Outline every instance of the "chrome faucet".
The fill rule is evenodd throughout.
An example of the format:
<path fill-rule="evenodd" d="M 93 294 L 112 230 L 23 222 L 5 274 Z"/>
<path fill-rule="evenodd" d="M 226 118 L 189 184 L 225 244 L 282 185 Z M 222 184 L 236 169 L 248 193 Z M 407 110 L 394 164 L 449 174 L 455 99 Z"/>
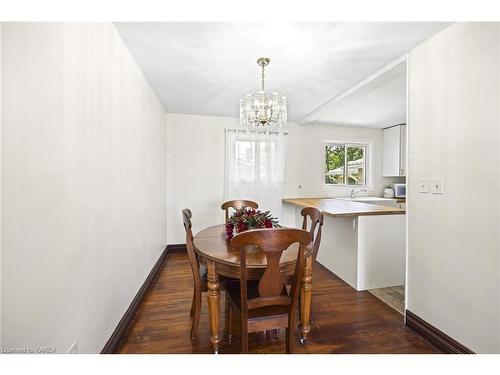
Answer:
<path fill-rule="evenodd" d="M 351 195 L 350 193 L 351 198 L 355 198 L 356 197 L 358 193 L 362 192 L 366 192 L 367 190 L 366 188 L 354 189 L 354 187 L 351 191 Z"/>

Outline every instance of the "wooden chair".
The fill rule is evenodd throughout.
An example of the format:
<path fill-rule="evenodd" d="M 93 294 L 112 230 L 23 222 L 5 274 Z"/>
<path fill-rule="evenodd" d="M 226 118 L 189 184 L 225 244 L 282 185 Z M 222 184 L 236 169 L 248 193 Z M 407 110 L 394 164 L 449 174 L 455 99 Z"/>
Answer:
<path fill-rule="evenodd" d="M 193 296 L 190 314 L 193 318 L 190 336 L 193 341 L 198 338 L 198 330 L 201 313 L 202 293 L 207 291 L 207 272 L 206 267 L 200 264 L 194 250 L 191 217 L 192 219 L 192 212 L 188 209 L 183 209 L 182 212 L 184 226 L 186 233 L 186 244 L 188 256 L 194 279 L 194 287 Z M 221 290 L 225 290 L 227 283 L 235 280 L 221 276 L 219 280 Z M 225 315 L 229 315 L 229 311 L 227 311 Z"/>
<path fill-rule="evenodd" d="M 303 220 L 302 229 L 307 230 L 311 233 L 314 243 L 313 252 L 312 254 L 314 262 L 316 260 L 321 240 L 321 235 L 324 217 L 322 212 L 316 208 L 312 207 L 306 207 L 301 210 L 301 215 L 303 216 Z M 311 224 L 308 230 L 308 218 Z"/>
<path fill-rule="evenodd" d="M 315 263 L 319 249 L 321 240 L 321 235 L 324 217 L 321 211 L 313 207 L 306 207 L 301 210 L 301 214 L 303 217 L 302 229 L 310 232 L 312 236 L 313 244 L 313 250 L 312 254 L 313 260 L 313 265 Z M 313 324 L 315 323 L 314 316 L 311 303 L 310 323 Z M 286 284 L 289 288 L 292 283 L 292 278 L 286 278 Z M 309 227 L 308 222 L 311 222 Z"/>
<path fill-rule="evenodd" d="M 241 269 L 240 274 L 240 282 L 228 285 L 226 292 L 233 310 L 229 311 L 229 326 L 231 321 L 234 309 L 240 313 L 242 332 L 242 353 L 248 353 L 248 333 L 282 328 L 286 328 L 286 353 L 292 353 L 292 338 L 295 328 L 295 318 L 303 271 L 305 246 L 310 245 L 312 238 L 311 234 L 305 230 L 288 228 L 280 228 L 278 229 L 258 229 L 244 232 L 236 235 L 231 241 L 232 250 L 240 252 Z M 257 246 L 264 252 L 267 262 L 267 268 L 259 281 L 247 281 L 246 253 L 248 246 Z M 299 244 L 295 272 L 291 289 L 288 293 L 285 284 L 285 277 L 280 273 L 279 262 L 283 251 L 288 251 L 288 246 L 298 242 Z"/>
<path fill-rule="evenodd" d="M 311 233 L 313 241 L 313 250 L 312 254 L 313 260 L 313 265 L 315 264 L 321 241 L 321 236 L 324 217 L 322 212 L 316 208 L 312 207 L 306 207 L 301 210 L 301 215 L 303 216 L 303 220 L 302 229 L 307 230 Z M 310 323 L 314 324 L 315 322 L 313 310 L 313 305 L 311 301 Z M 308 230 L 308 221 L 310 221 L 310 226 Z"/>
<path fill-rule="evenodd" d="M 235 210 L 240 209 L 244 207 L 248 207 L 256 209 L 258 208 L 258 204 L 256 202 L 248 200 L 230 200 L 232 201 L 227 201 L 222 204 L 221 207 L 225 212 L 225 221 L 226 223 L 229 218 L 229 208 L 233 208 Z"/>

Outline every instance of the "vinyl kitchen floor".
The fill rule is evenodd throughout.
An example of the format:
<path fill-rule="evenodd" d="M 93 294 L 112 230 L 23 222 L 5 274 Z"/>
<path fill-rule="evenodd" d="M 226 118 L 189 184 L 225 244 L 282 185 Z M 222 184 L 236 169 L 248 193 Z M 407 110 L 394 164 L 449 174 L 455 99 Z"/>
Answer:
<path fill-rule="evenodd" d="M 400 286 L 389 287 L 367 290 L 372 294 L 397 311 L 402 315 L 404 314 L 404 305 L 405 289 L 404 284 Z"/>

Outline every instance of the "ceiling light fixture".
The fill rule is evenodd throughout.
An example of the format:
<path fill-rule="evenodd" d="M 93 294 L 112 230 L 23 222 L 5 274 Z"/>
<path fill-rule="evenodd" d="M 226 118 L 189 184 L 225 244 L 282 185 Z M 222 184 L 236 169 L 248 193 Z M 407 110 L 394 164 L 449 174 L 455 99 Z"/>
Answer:
<path fill-rule="evenodd" d="M 270 59 L 266 57 L 262 57 L 257 60 L 257 64 L 262 68 L 261 90 L 257 92 L 247 94 L 244 99 L 240 99 L 240 124 L 244 127 L 251 129 L 266 129 L 276 131 L 281 131 L 287 122 L 287 112 L 286 97 L 276 92 L 268 93 L 265 92 L 264 84 L 265 76 L 264 69 L 270 63 Z"/>

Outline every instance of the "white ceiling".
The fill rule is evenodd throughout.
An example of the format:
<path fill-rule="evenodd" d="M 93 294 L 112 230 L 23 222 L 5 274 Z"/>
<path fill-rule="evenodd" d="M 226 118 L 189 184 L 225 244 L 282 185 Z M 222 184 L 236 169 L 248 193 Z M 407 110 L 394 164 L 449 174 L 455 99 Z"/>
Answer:
<path fill-rule="evenodd" d="M 261 56 L 271 57 L 271 64 L 266 70 L 266 90 L 279 92 L 287 96 L 289 120 L 298 122 L 327 101 L 348 89 L 446 27 L 446 23 L 271 23 L 155 23 L 115 23 L 115 26 L 162 102 L 166 112 L 239 117 L 239 100 L 244 94 L 260 89 L 260 72 L 255 60 Z M 360 116 L 351 118 L 347 107 L 330 112 L 324 110 L 318 118 L 320 122 L 353 124 L 357 121 L 368 122 Z M 363 106 L 355 108 L 354 115 L 359 116 Z M 396 81 L 388 84 L 400 87 Z M 361 103 L 370 103 L 373 99 Z"/>
<path fill-rule="evenodd" d="M 338 125 L 378 128 L 388 127 L 397 124 L 406 123 L 406 60 L 395 66 L 365 83 L 355 90 L 351 91 L 348 95 L 319 109 L 308 118 L 308 122 L 329 124 L 334 123 Z"/>

